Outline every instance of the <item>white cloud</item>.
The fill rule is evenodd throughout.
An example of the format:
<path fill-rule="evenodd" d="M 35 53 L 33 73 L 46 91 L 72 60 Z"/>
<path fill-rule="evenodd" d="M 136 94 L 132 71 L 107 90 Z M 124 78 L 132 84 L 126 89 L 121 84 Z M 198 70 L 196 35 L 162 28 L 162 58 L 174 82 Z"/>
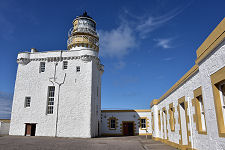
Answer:
<path fill-rule="evenodd" d="M 174 59 L 174 57 L 166 57 L 168 58 L 164 58 L 163 61 L 170 61 Z"/>
<path fill-rule="evenodd" d="M 104 30 L 99 30 L 100 42 L 101 55 L 104 57 L 108 56 L 110 57 L 114 57 L 121 58 L 128 54 L 132 49 L 137 47 L 137 42 L 142 40 L 141 39 L 145 38 L 150 35 L 148 34 L 158 28 L 175 17 L 179 14 L 184 10 L 184 7 L 179 7 L 163 15 L 156 16 L 148 15 L 144 15 L 138 16 L 133 14 L 126 9 L 124 9 L 124 13 L 120 14 L 119 17 L 120 21 L 120 25 L 116 28 L 109 30 L 110 31 Z M 165 48 L 169 48 L 169 47 L 168 43 L 171 41 L 166 41 L 166 39 L 160 44 Z"/>
<path fill-rule="evenodd" d="M 164 24 L 172 19 L 181 13 L 184 9 L 185 8 L 179 8 L 175 9 L 163 15 L 157 16 L 148 16 L 144 18 L 140 18 L 142 19 L 138 21 L 142 23 L 140 23 L 138 24 L 136 30 L 138 31 L 141 38 L 146 38 L 147 35 L 151 32 L 160 27 Z"/>
<path fill-rule="evenodd" d="M 163 39 L 155 39 L 153 40 L 157 42 L 156 45 L 156 46 L 161 47 L 165 49 L 172 48 L 171 44 L 172 38 L 167 38 Z"/>
<path fill-rule="evenodd" d="M 136 46 L 136 39 L 131 28 L 128 26 L 123 24 L 118 27 L 118 28 L 110 30 L 111 31 L 100 30 L 99 33 L 100 39 L 100 43 L 101 55 L 104 56 L 114 57 L 121 58 L 129 53 L 130 50 Z"/>
<path fill-rule="evenodd" d="M 117 58 L 116 63 L 118 65 L 117 69 L 122 69 L 125 65 L 122 63 L 120 61 L 133 50 L 137 48 L 143 39 L 149 36 L 151 32 L 157 29 L 178 15 L 185 9 L 188 5 L 187 6 L 174 9 L 172 11 L 165 13 L 167 14 L 155 16 L 147 14 L 142 15 L 144 14 L 139 15 L 133 14 L 126 9 L 124 9 L 124 13 L 119 14 L 120 25 L 116 28 L 109 30 L 99 30 L 100 44 L 100 55 L 104 57 L 106 57 Z M 171 40 L 173 39 L 168 38 L 166 39 L 155 39 L 156 43 L 157 41 L 157 46 L 165 48 L 171 48 Z"/>

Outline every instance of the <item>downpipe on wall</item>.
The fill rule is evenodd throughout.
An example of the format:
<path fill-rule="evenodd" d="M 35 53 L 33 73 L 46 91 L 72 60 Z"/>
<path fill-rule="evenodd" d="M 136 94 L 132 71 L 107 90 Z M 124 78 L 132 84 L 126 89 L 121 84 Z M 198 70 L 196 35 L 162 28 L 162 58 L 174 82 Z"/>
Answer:
<path fill-rule="evenodd" d="M 64 75 L 63 82 L 60 83 L 56 81 L 56 73 L 57 69 L 56 68 L 58 64 L 58 62 L 56 62 L 55 65 L 53 81 L 50 80 L 53 78 L 49 78 L 49 81 L 53 83 L 53 86 L 55 82 L 58 86 L 57 102 L 56 116 L 56 120 L 55 129 L 56 129 L 55 133 L 55 137 L 57 137 L 58 123 L 58 117 L 59 103 L 59 96 L 61 85 L 63 85 L 65 81 L 66 76 L 66 72 Z M 61 52 L 60 55 L 60 61 L 62 61 L 62 51 L 59 52 Z"/>

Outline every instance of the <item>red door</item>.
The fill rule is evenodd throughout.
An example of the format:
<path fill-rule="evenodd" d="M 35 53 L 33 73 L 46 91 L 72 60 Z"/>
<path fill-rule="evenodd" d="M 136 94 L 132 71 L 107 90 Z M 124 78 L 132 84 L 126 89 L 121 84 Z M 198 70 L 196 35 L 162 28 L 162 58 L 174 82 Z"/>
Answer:
<path fill-rule="evenodd" d="M 25 136 L 31 136 L 31 124 L 26 124 Z"/>
<path fill-rule="evenodd" d="M 123 125 L 123 135 L 128 136 L 132 136 L 134 133 L 134 127 L 133 129 L 134 125 L 133 127 L 133 122 L 124 122 Z"/>
<path fill-rule="evenodd" d="M 36 126 L 36 124 L 26 124 L 25 135 L 26 136 L 35 136 Z"/>

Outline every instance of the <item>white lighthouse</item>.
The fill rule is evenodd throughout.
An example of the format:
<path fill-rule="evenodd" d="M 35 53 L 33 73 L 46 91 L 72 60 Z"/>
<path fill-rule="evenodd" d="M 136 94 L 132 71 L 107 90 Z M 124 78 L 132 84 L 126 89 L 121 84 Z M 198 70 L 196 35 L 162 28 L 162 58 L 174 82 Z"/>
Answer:
<path fill-rule="evenodd" d="M 59 50 L 55 51 L 39 52 L 35 49 L 31 49 L 31 52 L 25 52 L 19 53 L 17 59 L 18 67 L 13 102 L 10 129 L 10 135 L 25 135 L 68 137 L 94 137 L 100 135 L 101 105 L 101 76 L 103 72 L 103 66 L 98 58 L 99 48 L 99 38 L 96 32 L 96 23 L 86 12 L 82 15 L 77 17 L 73 22 L 73 27 L 69 32 L 67 46 L 68 50 Z"/>

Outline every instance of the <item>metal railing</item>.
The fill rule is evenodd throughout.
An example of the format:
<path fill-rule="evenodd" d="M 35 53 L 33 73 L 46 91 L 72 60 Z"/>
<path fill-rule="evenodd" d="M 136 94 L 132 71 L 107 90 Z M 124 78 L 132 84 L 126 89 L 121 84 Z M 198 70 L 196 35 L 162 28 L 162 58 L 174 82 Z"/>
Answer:
<path fill-rule="evenodd" d="M 75 36 L 70 36 L 68 40 L 67 39 L 67 43 L 68 47 L 69 45 L 77 42 L 78 43 L 86 42 L 87 41 L 96 45 L 97 46 L 99 46 L 99 41 L 95 38 L 91 36 L 85 35 L 73 35 Z"/>
<path fill-rule="evenodd" d="M 68 37 L 69 37 L 76 33 L 76 32 L 80 32 L 87 33 L 97 36 L 97 35 L 96 31 L 93 30 L 89 28 L 76 28 L 75 30 L 73 26 L 71 29 L 70 27 L 70 30 L 68 32 Z"/>

